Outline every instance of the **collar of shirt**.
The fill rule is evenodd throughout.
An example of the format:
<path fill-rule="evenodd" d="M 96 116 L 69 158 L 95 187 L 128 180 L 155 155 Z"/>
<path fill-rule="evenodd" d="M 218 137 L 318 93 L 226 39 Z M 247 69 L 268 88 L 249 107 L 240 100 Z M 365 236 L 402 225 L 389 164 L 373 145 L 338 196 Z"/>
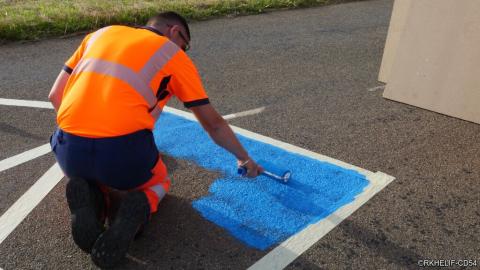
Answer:
<path fill-rule="evenodd" d="M 136 28 L 145 29 L 151 31 L 161 36 L 164 36 L 163 33 L 162 33 L 156 29 L 152 27 L 148 26 L 140 26 Z"/>

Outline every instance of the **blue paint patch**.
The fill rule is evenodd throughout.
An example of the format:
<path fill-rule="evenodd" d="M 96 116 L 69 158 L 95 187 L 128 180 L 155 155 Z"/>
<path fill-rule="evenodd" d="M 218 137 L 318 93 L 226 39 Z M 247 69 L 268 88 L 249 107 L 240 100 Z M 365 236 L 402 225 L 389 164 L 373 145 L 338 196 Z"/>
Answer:
<path fill-rule="evenodd" d="M 236 173 L 236 159 L 222 148 L 214 144 L 198 123 L 175 115 L 163 112 L 154 130 L 155 140 L 160 151 L 177 158 L 193 161 L 204 168 L 222 172 L 223 176 L 212 184 L 209 189 L 210 194 L 193 202 L 193 206 L 204 217 L 229 231 L 235 237 L 252 247 L 263 250 L 290 237 L 310 224 L 315 223 L 332 213 L 342 206 L 351 202 L 369 183 L 365 176 L 354 171 L 287 151 L 237 134 L 241 142 L 255 160 L 266 160 L 278 166 L 292 170 L 292 178 L 288 184 L 282 184 L 263 175 L 252 180 L 239 177 Z"/>

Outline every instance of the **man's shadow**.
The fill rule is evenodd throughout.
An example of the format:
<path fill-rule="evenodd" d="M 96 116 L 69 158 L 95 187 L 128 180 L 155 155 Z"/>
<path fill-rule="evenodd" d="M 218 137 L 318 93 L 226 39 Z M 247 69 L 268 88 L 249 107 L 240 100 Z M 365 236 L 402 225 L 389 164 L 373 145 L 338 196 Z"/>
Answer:
<path fill-rule="evenodd" d="M 165 196 L 159 205 L 158 212 L 154 214 L 141 235 L 131 245 L 126 259 L 119 269 L 246 269 L 265 253 L 245 245 L 231 236 L 220 227 L 203 218 L 192 206 L 192 201 L 208 194 L 208 186 L 222 175 L 218 172 L 208 171 L 191 162 L 177 159 L 163 155 L 162 159 L 166 165 L 173 184 L 171 192 Z"/>
<path fill-rule="evenodd" d="M 161 157 L 167 166 L 174 185 L 171 193 L 167 194 L 160 204 L 157 213 L 153 215 L 141 236 L 131 244 L 126 260 L 118 269 L 246 269 L 264 256 L 273 248 L 263 251 L 250 247 L 231 236 L 226 230 L 202 217 L 192 206 L 193 201 L 208 194 L 208 188 L 215 180 L 221 177 L 221 173 L 206 170 L 190 162 L 166 156 Z M 320 269 L 307 261 L 299 259 L 303 266 L 308 266 L 308 269 Z"/>

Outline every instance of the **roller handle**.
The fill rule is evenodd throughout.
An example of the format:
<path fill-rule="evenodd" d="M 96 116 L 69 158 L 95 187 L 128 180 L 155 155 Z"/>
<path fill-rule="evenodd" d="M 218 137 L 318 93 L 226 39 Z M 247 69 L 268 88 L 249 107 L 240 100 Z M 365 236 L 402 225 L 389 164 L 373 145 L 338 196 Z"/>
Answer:
<path fill-rule="evenodd" d="M 274 165 L 264 162 L 260 162 L 259 160 L 259 164 L 265 169 L 262 173 L 262 175 L 263 175 L 281 182 L 286 184 L 289 180 L 291 176 L 291 171 L 287 170 L 286 171 L 280 170 L 276 167 L 272 167 Z M 245 176 L 247 173 L 247 169 L 244 167 L 240 166 L 239 168 L 238 166 L 237 173 L 240 175 Z M 272 172 L 272 171 L 277 171 L 281 172 L 281 176 L 277 173 Z M 269 167 L 275 168 L 273 170 Z"/>

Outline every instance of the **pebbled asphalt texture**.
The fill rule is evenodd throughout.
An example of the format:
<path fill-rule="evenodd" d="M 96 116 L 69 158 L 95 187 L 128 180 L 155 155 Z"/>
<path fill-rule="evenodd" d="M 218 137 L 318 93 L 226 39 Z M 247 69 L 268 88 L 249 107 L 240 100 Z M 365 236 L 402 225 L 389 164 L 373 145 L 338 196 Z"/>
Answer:
<path fill-rule="evenodd" d="M 259 15 L 220 19 L 191 23 L 192 47 L 190 54 L 199 69 L 213 105 L 224 115 L 265 106 L 266 110 L 259 114 L 230 120 L 231 124 L 374 171 L 381 171 L 396 177 L 393 182 L 289 265 L 286 269 L 416 269 L 418 260 L 429 259 L 475 259 L 480 267 L 480 125 L 453 118 L 411 106 L 383 99 L 381 90 L 367 91 L 381 84 L 377 79 L 393 3 L 389 1 L 365 1 L 314 8 L 272 12 Z M 165 199 L 142 237 L 134 243 L 121 269 L 246 269 L 267 253 L 246 247 L 219 227 L 202 218 L 191 206 L 192 201 L 208 193 L 209 184 L 217 177 L 217 173 L 199 168 L 194 164 L 166 156 L 165 160 L 174 181 L 173 190 Z M 88 256 L 77 249 L 70 236 L 69 215 L 64 196 L 65 180 L 62 180 L 0 246 L 0 267 L 6 269 L 95 269 Z M 0 98 L 10 98 L 47 101 L 48 92 L 64 62 L 80 43 L 83 36 L 26 43 L 14 43 L 0 46 Z M 55 126 L 54 110 L 0 106 L 0 160 L 4 159 L 48 142 L 49 137 Z M 54 162 L 52 153 L 0 173 L 0 214 L 4 213 Z M 179 102 L 173 101 L 170 106 L 184 109 Z"/>

